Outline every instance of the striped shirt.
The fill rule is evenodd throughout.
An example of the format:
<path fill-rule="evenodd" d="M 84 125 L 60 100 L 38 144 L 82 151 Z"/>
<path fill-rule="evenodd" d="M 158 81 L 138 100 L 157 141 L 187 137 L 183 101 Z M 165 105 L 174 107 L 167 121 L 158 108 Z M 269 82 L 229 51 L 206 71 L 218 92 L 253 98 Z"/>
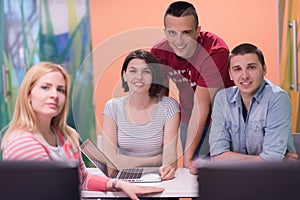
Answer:
<path fill-rule="evenodd" d="M 54 152 L 50 149 L 48 144 L 37 134 L 27 131 L 21 131 L 21 130 L 13 133 L 7 141 L 3 148 L 3 159 L 13 161 L 43 161 L 60 160 L 65 159 L 62 157 L 64 156 L 60 157 Z M 79 165 L 80 178 L 82 186 L 81 189 L 85 190 L 102 191 L 107 191 L 106 184 L 109 179 L 105 177 L 95 175 L 88 172 L 84 163 L 82 159 L 81 154 L 79 148 L 74 151 L 71 146 L 71 143 L 55 128 L 55 132 L 67 158 L 70 160 L 78 161 Z"/>
<path fill-rule="evenodd" d="M 124 110 L 124 105 L 126 97 L 114 98 L 108 101 L 105 106 L 103 114 L 109 117 L 114 120 L 117 125 L 117 130 L 118 146 L 120 154 L 130 155 L 128 156 L 147 157 L 154 156 L 162 153 L 163 147 L 163 141 L 164 133 L 163 131 L 165 123 L 177 113 L 180 112 L 178 104 L 176 100 L 170 97 L 163 96 L 158 98 L 155 115 L 152 120 L 144 124 L 134 124 L 129 121 Z"/>

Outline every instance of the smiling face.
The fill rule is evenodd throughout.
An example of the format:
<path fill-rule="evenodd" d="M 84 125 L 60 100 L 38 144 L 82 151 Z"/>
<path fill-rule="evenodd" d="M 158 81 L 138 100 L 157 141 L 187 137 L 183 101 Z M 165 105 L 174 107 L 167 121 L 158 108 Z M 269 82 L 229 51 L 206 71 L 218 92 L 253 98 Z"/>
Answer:
<path fill-rule="evenodd" d="M 198 44 L 197 42 L 197 38 L 200 31 L 200 27 L 195 27 L 195 20 L 194 16 L 190 15 L 181 17 L 176 17 L 171 15 L 167 15 L 165 18 L 165 34 L 171 47 L 175 53 L 177 55 L 183 58 L 188 58 L 192 57 L 196 49 Z"/>
<path fill-rule="evenodd" d="M 263 79 L 266 73 L 266 67 L 262 65 L 257 56 L 255 53 L 246 53 L 248 54 L 240 55 L 236 55 L 231 58 L 230 63 L 230 67 L 229 71 L 231 79 L 233 80 L 235 84 L 238 88 L 243 98 L 252 98 L 252 96 L 256 93 L 263 81 Z"/>
<path fill-rule="evenodd" d="M 54 72 L 50 72 L 39 78 L 36 82 L 30 93 L 29 97 L 32 108 L 36 115 L 38 119 L 45 118 L 49 118 L 51 119 L 56 116 L 60 114 L 65 104 L 66 98 L 66 91 L 65 87 L 66 82 L 63 76 L 60 72 L 56 71 Z"/>
<path fill-rule="evenodd" d="M 146 93 L 148 95 L 150 87 L 151 87 L 152 79 L 152 74 L 151 70 L 144 60 L 136 58 L 131 60 L 128 64 L 126 71 L 123 76 L 124 80 L 126 81 L 128 85 L 129 91 L 131 94 L 137 92 L 141 93 L 142 92 Z"/>

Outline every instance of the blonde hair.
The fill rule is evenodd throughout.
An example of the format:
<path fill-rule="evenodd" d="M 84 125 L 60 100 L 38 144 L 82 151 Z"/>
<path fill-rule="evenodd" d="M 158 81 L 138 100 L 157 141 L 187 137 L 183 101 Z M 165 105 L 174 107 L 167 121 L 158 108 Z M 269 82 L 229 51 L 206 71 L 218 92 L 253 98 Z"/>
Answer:
<path fill-rule="evenodd" d="M 66 90 L 65 95 L 65 104 L 60 114 L 52 118 L 51 122 L 51 126 L 58 128 L 61 132 L 71 143 L 73 148 L 77 148 L 79 144 L 79 137 L 77 133 L 70 127 L 66 123 L 68 114 L 69 104 L 69 97 L 71 81 L 68 72 L 60 65 L 54 63 L 48 62 L 40 62 L 29 69 L 26 73 L 19 90 L 17 97 L 13 115 L 12 119 L 4 136 L 2 142 L 3 146 L 12 133 L 17 130 L 27 130 L 31 132 L 40 133 L 40 130 L 37 118 L 29 99 L 29 96 L 38 79 L 48 73 L 53 72 L 60 72 L 63 76 L 65 80 L 65 86 Z"/>

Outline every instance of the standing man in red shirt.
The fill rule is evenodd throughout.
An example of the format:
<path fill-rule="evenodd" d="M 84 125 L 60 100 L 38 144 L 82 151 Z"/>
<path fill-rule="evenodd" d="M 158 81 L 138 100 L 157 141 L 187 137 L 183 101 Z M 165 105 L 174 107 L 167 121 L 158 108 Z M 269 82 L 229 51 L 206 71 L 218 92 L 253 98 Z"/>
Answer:
<path fill-rule="evenodd" d="M 221 38 L 214 34 L 209 32 L 201 31 L 201 26 L 199 26 L 198 15 L 193 5 L 187 2 L 181 1 L 173 3 L 168 7 L 164 16 L 164 25 L 166 38 L 154 45 L 151 51 L 160 61 L 164 68 L 164 74 L 167 80 L 172 80 L 177 86 L 179 93 L 179 100 L 181 108 L 180 137 L 184 154 L 183 161 L 184 167 L 190 167 L 194 158 L 208 155 L 209 150 L 209 146 L 202 145 L 207 131 L 210 124 L 210 117 L 212 101 L 217 91 L 222 88 L 232 86 L 233 84 L 229 77 L 228 70 L 228 62 L 229 51 L 227 46 Z M 168 95 L 168 89 L 169 83 L 166 81 L 163 93 Z M 204 148 L 200 150 L 201 144 Z"/>

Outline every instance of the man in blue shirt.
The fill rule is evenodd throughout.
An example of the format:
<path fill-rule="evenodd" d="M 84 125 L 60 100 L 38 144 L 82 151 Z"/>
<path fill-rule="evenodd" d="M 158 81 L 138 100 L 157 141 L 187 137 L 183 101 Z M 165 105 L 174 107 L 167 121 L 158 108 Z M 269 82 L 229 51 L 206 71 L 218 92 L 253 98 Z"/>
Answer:
<path fill-rule="evenodd" d="M 245 43 L 239 45 L 233 49 L 229 57 L 229 73 L 231 78 L 234 82 L 236 86 L 219 91 L 215 96 L 212 113 L 212 123 L 209 135 L 210 152 L 211 160 L 214 161 L 228 160 L 233 161 L 247 160 L 260 161 L 283 161 L 283 159 L 296 159 L 297 155 L 295 149 L 291 131 L 291 106 L 289 96 L 285 91 L 264 78 L 266 71 L 266 67 L 263 54 L 257 47 L 251 44 Z"/>

